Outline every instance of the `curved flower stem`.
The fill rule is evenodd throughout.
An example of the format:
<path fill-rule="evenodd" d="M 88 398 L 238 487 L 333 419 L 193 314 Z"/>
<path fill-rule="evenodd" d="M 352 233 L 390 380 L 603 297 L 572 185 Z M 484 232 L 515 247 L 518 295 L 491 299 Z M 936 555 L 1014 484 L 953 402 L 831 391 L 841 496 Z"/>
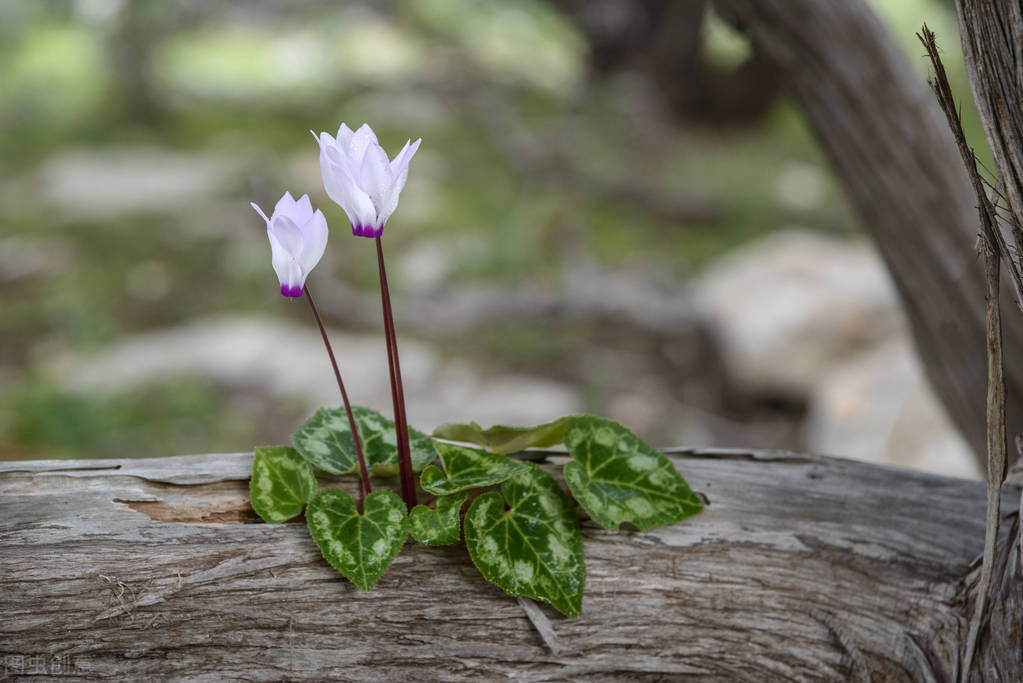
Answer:
<path fill-rule="evenodd" d="M 332 365 L 346 411 L 356 450 L 362 482 L 362 495 L 359 506 L 361 511 L 362 503 L 372 490 L 369 475 L 364 456 L 361 441 L 351 407 L 332 348 L 308 287 L 306 286 L 304 291 L 318 326 L 329 357 Z"/>
<path fill-rule="evenodd" d="M 387 345 L 393 407 L 395 419 L 401 489 L 403 499 L 410 510 L 417 504 L 416 487 L 411 460 L 409 437 L 395 330 L 384 261 L 381 238 L 375 237 L 380 279 L 385 334 Z"/>

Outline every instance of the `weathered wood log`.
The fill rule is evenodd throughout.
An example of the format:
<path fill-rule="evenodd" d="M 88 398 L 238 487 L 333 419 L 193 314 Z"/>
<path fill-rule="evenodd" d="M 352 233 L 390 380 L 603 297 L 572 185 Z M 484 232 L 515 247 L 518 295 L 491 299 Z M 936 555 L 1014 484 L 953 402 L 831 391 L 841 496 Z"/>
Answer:
<path fill-rule="evenodd" d="M 302 523 L 261 524 L 247 505 L 250 454 L 212 455 L 140 460 L 0 462 L 0 662 L 7 676 L 55 673 L 93 679 L 205 678 L 210 680 L 351 679 L 654 679 L 690 676 L 718 680 L 836 679 L 952 680 L 971 608 L 967 597 L 982 546 L 985 492 L 982 484 L 843 460 L 788 453 L 688 449 L 673 456 L 677 467 L 710 503 L 703 513 L 681 524 L 648 532 L 608 533 L 585 521 L 583 529 L 588 575 L 581 618 L 565 620 L 547 607 L 523 606 L 480 578 L 462 546 L 432 548 L 410 543 L 372 592 L 359 592 L 324 562 Z M 1019 653 L 1004 649 L 1019 632 L 1020 582 L 1018 524 L 1006 524 L 1004 572 L 1001 625 L 1013 626 L 981 640 L 980 661 L 997 663 L 1002 680 L 1023 680 Z M 1005 515 L 1016 516 L 1020 492 L 1006 488 Z"/>

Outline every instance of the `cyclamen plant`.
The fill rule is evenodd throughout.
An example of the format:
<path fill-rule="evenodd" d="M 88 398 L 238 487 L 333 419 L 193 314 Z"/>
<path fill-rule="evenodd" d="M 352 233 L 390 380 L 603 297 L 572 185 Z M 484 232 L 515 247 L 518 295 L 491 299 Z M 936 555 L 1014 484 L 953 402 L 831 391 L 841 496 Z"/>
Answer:
<path fill-rule="evenodd" d="M 394 416 L 393 422 L 375 410 L 350 405 L 337 361 L 305 280 L 325 252 L 328 230 L 323 212 L 313 210 L 307 194 L 296 200 L 287 192 L 269 217 L 255 204 L 251 205 L 266 222 L 274 269 L 285 297 L 307 297 L 328 354 L 341 394 L 343 408 L 322 408 L 291 436 L 293 446 L 256 447 L 250 488 L 251 505 L 266 523 L 280 523 L 304 513 L 308 530 L 326 560 L 360 589 L 370 591 L 402 549 L 408 537 L 427 545 L 455 544 L 463 537 L 471 559 L 484 577 L 510 594 L 547 602 L 567 616 L 580 614 L 586 572 L 578 506 L 591 520 L 607 530 L 618 531 L 624 522 L 642 531 L 680 521 L 702 510 L 702 504 L 668 459 L 618 423 L 597 417 L 574 414 L 532 427 L 495 426 L 485 430 L 475 423 L 441 425 L 430 436 L 408 427 L 381 236 L 407 181 L 410 162 L 422 141 L 410 142 L 390 161 L 368 124 L 354 131 L 342 123 L 336 136 L 312 133 L 319 143 L 321 172 L 327 195 L 345 211 L 355 236 L 375 239 Z M 563 475 L 571 497 L 548 471 L 535 463 L 529 450 L 560 445 L 567 447 Z M 360 474 L 361 496 L 358 503 L 342 488 L 318 488 L 317 470 L 333 475 Z M 401 494 L 371 488 L 371 477 L 399 477 Z M 417 504 L 419 488 L 433 498 L 433 506 Z M 461 511 L 472 497 L 464 518 Z"/>

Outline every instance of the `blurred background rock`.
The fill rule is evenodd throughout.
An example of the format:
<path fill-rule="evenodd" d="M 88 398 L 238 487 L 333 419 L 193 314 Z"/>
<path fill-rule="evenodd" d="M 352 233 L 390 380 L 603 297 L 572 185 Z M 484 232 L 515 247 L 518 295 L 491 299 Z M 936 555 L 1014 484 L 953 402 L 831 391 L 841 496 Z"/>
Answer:
<path fill-rule="evenodd" d="M 398 211 L 386 229 L 410 421 L 426 431 L 445 421 L 527 424 L 582 410 L 619 419 L 653 443 L 805 449 L 972 477 L 978 471 L 922 375 L 890 278 L 845 205 L 842 194 L 803 121 L 743 36 L 699 2 L 645 3 L 641 12 L 625 3 L 521 0 L 398 0 L 358 3 L 316 1 L 206 3 L 199 0 L 13 1 L 0 5 L 0 458 L 111 457 L 247 450 L 256 444 L 281 443 L 320 404 L 337 404 L 336 387 L 305 305 L 280 298 L 262 223 L 247 202 L 271 205 L 284 190 L 310 194 L 333 228 L 326 256 L 309 281 L 329 323 L 353 401 L 391 412 L 372 244 L 351 237 L 343 213 L 325 197 L 319 177 L 317 149 L 308 132 L 369 121 L 392 154 L 408 138 L 423 137 Z M 964 108 L 970 107 L 951 9 L 939 0 L 876 0 L 874 7 L 926 75 L 913 34 L 925 20 L 938 31 Z M 665 52 L 638 39 L 656 12 L 672 11 L 688 50 Z M 981 140 L 975 113 L 966 110 L 969 133 Z"/>

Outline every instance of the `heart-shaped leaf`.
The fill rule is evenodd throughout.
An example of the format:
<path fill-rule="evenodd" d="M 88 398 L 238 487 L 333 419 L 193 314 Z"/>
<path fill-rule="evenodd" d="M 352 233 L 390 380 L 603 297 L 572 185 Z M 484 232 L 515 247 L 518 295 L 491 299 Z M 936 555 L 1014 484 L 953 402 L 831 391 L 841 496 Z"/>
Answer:
<path fill-rule="evenodd" d="M 409 532 L 409 522 L 406 505 L 397 494 L 388 490 L 377 490 L 365 497 L 364 514 L 358 514 L 355 502 L 347 492 L 339 489 L 329 488 L 320 491 L 307 507 L 306 518 L 310 533 L 324 557 L 331 565 L 362 590 L 370 590 L 384 573 L 401 550 Z"/>
<path fill-rule="evenodd" d="M 564 476 L 575 498 L 593 520 L 606 529 L 616 531 L 622 522 L 630 522 L 642 531 L 679 521 L 702 510 L 703 504 L 664 455 L 646 444 L 625 427 L 613 421 L 589 416 L 575 418 L 568 424 L 564 440 L 573 458 L 565 465 Z"/>
<path fill-rule="evenodd" d="M 421 476 L 421 486 L 427 491 L 435 495 L 443 496 L 473 488 L 479 488 L 497 484 L 526 469 L 526 464 L 512 460 L 506 456 L 463 446 L 441 443 L 436 443 L 436 448 L 444 467 L 444 472 L 432 464 L 424 469 Z"/>
<path fill-rule="evenodd" d="M 250 502 L 253 508 L 265 522 L 273 524 L 283 522 L 300 514 L 304 506 L 316 494 L 317 484 L 312 468 L 294 449 L 286 446 L 262 447 L 255 449 L 252 476 L 250 480 Z"/>
<path fill-rule="evenodd" d="M 527 469 L 502 484 L 501 493 L 489 492 L 478 497 L 471 505 L 464 522 L 466 544 L 473 561 L 484 577 L 513 596 L 525 596 L 549 603 L 567 616 L 576 616 L 580 613 L 585 574 L 582 540 L 574 504 L 552 477 L 535 465 L 527 464 Z"/>
<path fill-rule="evenodd" d="M 499 425 L 484 429 L 474 422 L 468 424 L 450 423 L 439 426 L 433 432 L 433 437 L 454 441 L 473 443 L 484 446 L 492 452 L 506 454 L 514 453 L 533 447 L 548 447 L 562 443 L 566 426 L 573 416 L 567 416 L 539 425 L 522 427 Z"/>
<path fill-rule="evenodd" d="M 292 434 L 292 441 L 299 453 L 313 465 L 333 474 L 347 474 L 356 471 L 358 460 L 346 412 L 343 407 L 329 409 L 323 408 Z M 367 465 L 377 476 L 393 476 L 397 471 L 397 437 L 394 422 L 377 411 L 359 406 L 353 406 L 353 413 L 362 443 Z M 433 439 L 419 431 L 409 428 L 411 456 L 414 471 L 420 471 L 437 457 Z"/>
<path fill-rule="evenodd" d="M 423 505 L 416 505 L 410 513 L 411 535 L 415 540 L 428 545 L 445 545 L 457 543 L 460 538 L 460 511 L 468 495 L 467 491 L 437 498 L 435 510 Z"/>

